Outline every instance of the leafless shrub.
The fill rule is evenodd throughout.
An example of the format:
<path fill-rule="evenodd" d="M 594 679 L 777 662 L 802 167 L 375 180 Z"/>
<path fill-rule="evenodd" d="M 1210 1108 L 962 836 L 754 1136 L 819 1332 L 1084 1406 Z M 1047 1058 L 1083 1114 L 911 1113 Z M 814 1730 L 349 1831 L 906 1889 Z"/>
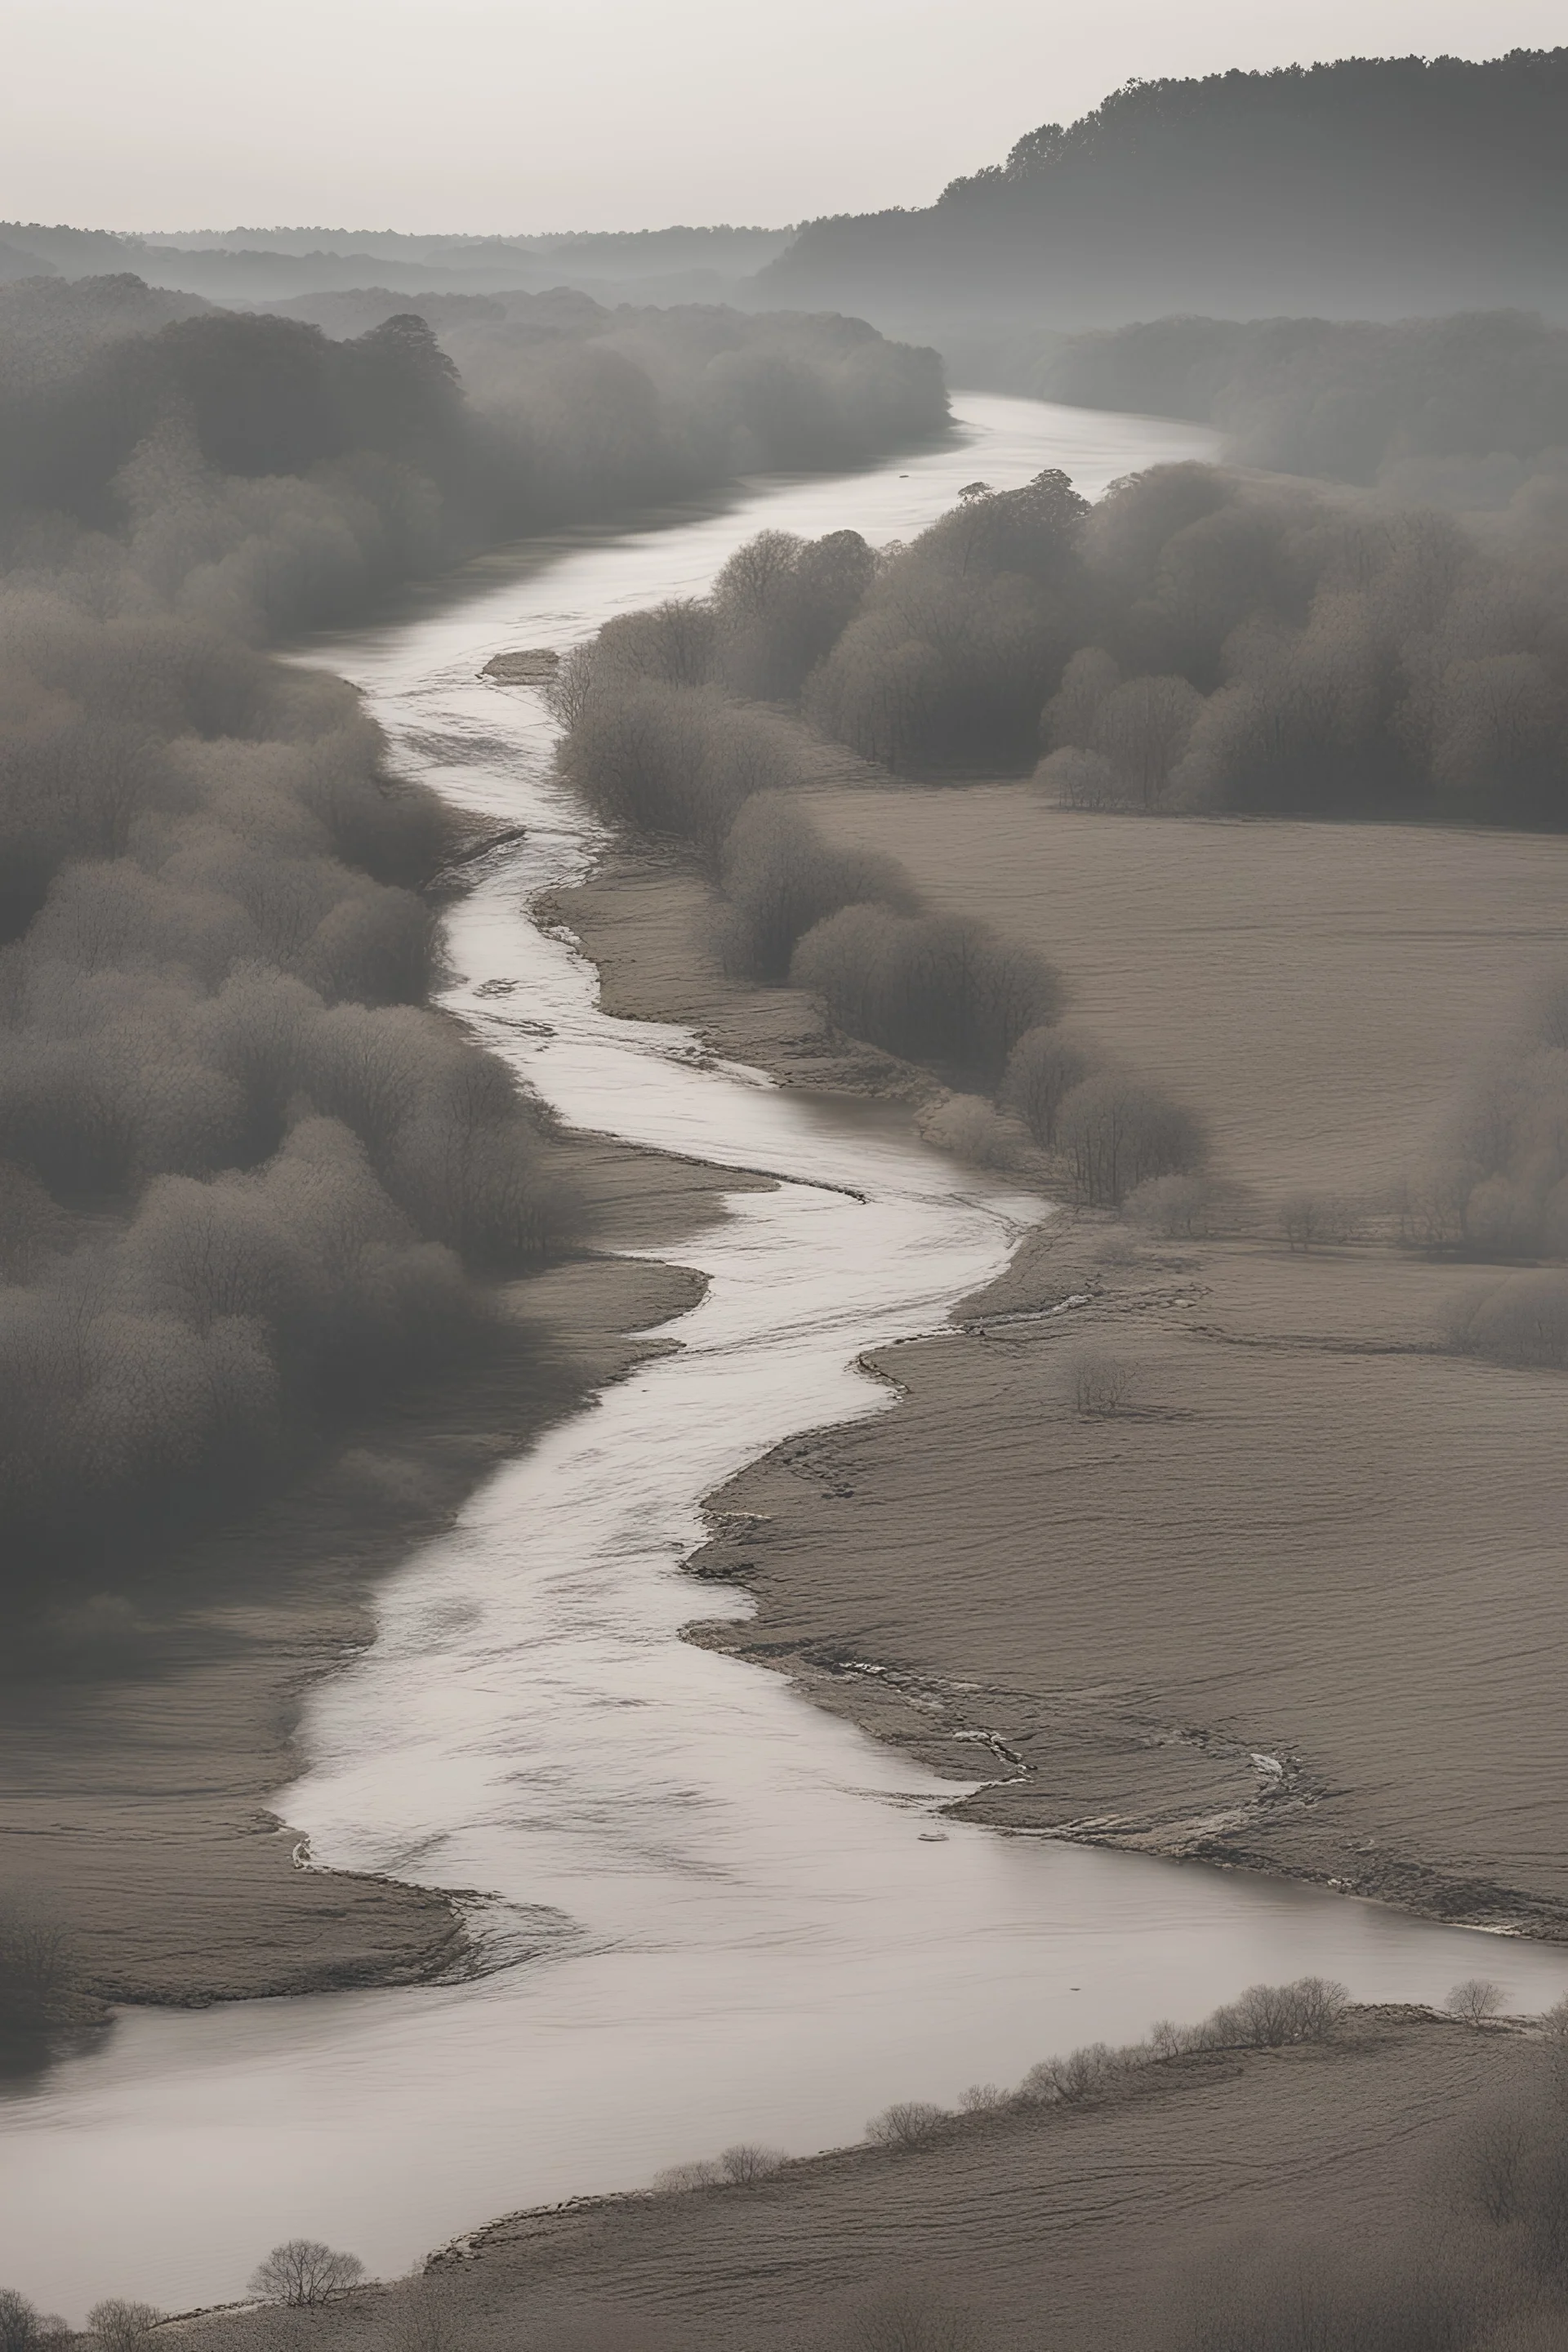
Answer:
<path fill-rule="evenodd" d="M 1097 1350 L 1082 1350 L 1071 1360 L 1068 1370 L 1075 1410 L 1081 1418 L 1105 1419 L 1116 1416 L 1130 1402 L 1136 1380 L 1132 1369 L 1119 1360 Z"/>
<path fill-rule="evenodd" d="M 960 2111 L 966 2114 L 980 2114 L 993 2112 L 1006 2105 L 1007 2095 L 1000 2086 L 990 2083 L 972 2084 L 960 2095 L 959 2105 Z"/>
<path fill-rule="evenodd" d="M 1089 1076 L 1096 1057 L 1089 1042 L 1048 1024 L 1028 1029 L 1009 1055 L 1001 1090 L 1001 1100 L 1021 1118 L 1038 1145 L 1047 1150 L 1055 1146 L 1058 1116 L 1064 1100 Z"/>
<path fill-rule="evenodd" d="M 1128 1197 L 1125 1212 L 1130 1220 L 1163 1239 L 1206 1240 L 1237 1230 L 1245 1215 L 1245 1198 L 1239 1187 L 1202 1172 L 1155 1177 L 1139 1185 Z"/>
<path fill-rule="evenodd" d="M 909 2150 L 926 2144 L 934 2137 L 950 2120 L 948 2112 L 934 2104 L 914 2101 L 893 2103 L 867 2125 L 867 2137 L 872 2144 L 894 2150 Z"/>
<path fill-rule="evenodd" d="M 727 2177 L 721 2162 L 714 2159 L 697 2159 L 663 2168 L 655 2175 L 651 2187 L 656 2194 L 682 2194 L 706 2188 L 722 2185 Z"/>
<path fill-rule="evenodd" d="M 1120 1207 L 1127 1196 L 1153 1177 L 1191 1172 L 1201 1165 L 1206 1150 L 1202 1126 L 1194 1115 L 1154 1087 L 1119 1073 L 1110 1072 L 1087 1079 L 1060 1104 L 1056 1138 L 1070 1171 L 1077 1197 L 1088 1206 Z"/>
<path fill-rule="evenodd" d="M 45 2323 L 43 2316 L 26 2297 L 15 2289 L 0 2288 L 0 2352 L 32 2352 L 45 2339 Z"/>
<path fill-rule="evenodd" d="M 1247 1989 L 1234 2001 L 1217 2010 L 1209 2021 L 1209 2030 L 1219 2039 L 1252 2047 L 1277 2047 L 1331 2039 L 1339 2027 L 1350 2004 L 1346 1988 L 1334 1981 L 1309 1976 L 1284 1986 L 1258 1985 Z"/>
<path fill-rule="evenodd" d="M 919 1130 L 928 1142 L 979 1167 L 1000 1168 L 1014 1167 L 1028 1150 L 1028 1139 L 1018 1123 L 997 1112 L 984 1097 L 955 1093 L 920 1116 Z"/>
<path fill-rule="evenodd" d="M 1506 2000 L 1501 1988 L 1492 1980 L 1472 1977 L 1458 1983 L 1447 1993 L 1445 2004 L 1449 2012 L 1465 2022 L 1479 2026 L 1486 2023 L 1500 2013 Z"/>
<path fill-rule="evenodd" d="M 320 2242 L 296 2238 L 276 2246 L 253 2272 L 247 2290 L 255 2300 L 298 2307 L 315 2307 L 353 2287 L 363 2276 L 363 2264 L 356 2256 L 333 2250 Z"/>
<path fill-rule="evenodd" d="M 1033 950 L 999 940 L 982 923 L 965 917 L 900 915 L 880 905 L 843 908 L 804 935 L 791 964 L 791 981 L 819 998 L 837 1028 L 913 1061 L 996 1083 L 1017 1043 L 1030 1029 L 1054 1020 L 1061 999 L 1061 982 L 1053 966 Z"/>
<path fill-rule="evenodd" d="M 1338 1196 L 1300 1192 L 1288 1197 L 1280 1207 L 1280 1231 L 1292 1252 L 1307 1252 L 1315 1247 L 1342 1245 L 1355 1237 L 1359 1228 L 1358 1213 L 1353 1204 Z"/>
<path fill-rule="evenodd" d="M 880 904 L 910 915 L 918 904 L 900 868 L 891 860 L 872 853 L 838 850 L 828 844 L 790 794 L 760 791 L 743 803 L 724 841 L 719 866 L 724 901 L 717 925 L 721 959 L 728 971 L 773 982 L 786 979 L 795 945 L 804 935 L 837 909 L 855 905 Z"/>
<path fill-rule="evenodd" d="M 756 2144 L 740 2143 L 729 2147 L 721 2152 L 719 2161 L 724 2179 L 736 2185 L 752 2185 L 777 2172 L 787 2160 L 784 2151 Z"/>
<path fill-rule="evenodd" d="M 94 2305 L 88 2314 L 88 2329 L 106 2348 L 106 2352 L 140 2352 L 164 2316 L 161 2311 L 148 2304 L 111 2297 Z"/>
<path fill-rule="evenodd" d="M 1064 2056 L 1041 2062 L 1028 2071 L 1020 2085 L 1020 2095 L 1033 2102 L 1086 2104 L 1124 2077 L 1138 2063 L 1137 2053 L 1099 2042 L 1080 2047 Z"/>
<path fill-rule="evenodd" d="M 1509 1365 L 1557 1370 L 1568 1365 L 1568 1274 L 1542 1270 L 1476 1286 L 1462 1295 L 1450 1307 L 1445 1325 L 1448 1343 L 1457 1352 L 1482 1357 Z"/>

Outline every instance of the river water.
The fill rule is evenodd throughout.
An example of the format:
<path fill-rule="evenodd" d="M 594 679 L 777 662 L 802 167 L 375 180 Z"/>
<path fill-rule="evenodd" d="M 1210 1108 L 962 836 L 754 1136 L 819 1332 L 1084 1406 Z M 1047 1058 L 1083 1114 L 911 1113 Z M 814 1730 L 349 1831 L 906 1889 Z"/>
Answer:
<path fill-rule="evenodd" d="M 806 1705 L 779 1677 L 681 1643 L 682 1622 L 749 1606 L 679 1576 L 706 1492 L 789 1433 L 886 1409 L 889 1392 L 853 1369 L 862 1349 L 923 1332 L 1001 1265 L 1039 1208 L 928 1150 L 886 1113 L 781 1092 L 752 1071 L 707 1065 L 688 1032 L 602 1015 L 591 969 L 527 919 L 531 898 L 590 869 L 601 835 L 551 773 L 551 726 L 536 695 L 479 679 L 494 652 L 577 641 L 617 611 L 705 587 L 734 545 L 766 525 L 811 534 L 851 525 L 879 541 L 920 529 L 977 474 L 1003 488 L 1061 464 L 1089 495 L 1138 466 L 1208 448 L 1196 428 L 969 396 L 952 441 L 848 478 L 759 479 L 732 499 L 628 529 L 577 531 L 485 560 L 404 616 L 311 651 L 362 686 L 407 769 L 528 833 L 492 862 L 450 920 L 451 1003 L 573 1124 L 786 1180 L 734 1197 L 729 1220 L 678 1251 L 710 1278 L 702 1305 L 670 1328 L 681 1342 L 494 1475 L 450 1535 L 411 1560 L 383 1591 L 373 1647 L 315 1693 L 303 1725 L 304 1775 L 276 1801 L 323 1863 L 484 1894 L 474 1918 L 506 1965 L 466 1985 L 124 2015 L 105 2045 L 0 2106 L 0 2279 L 74 2316 L 110 2292 L 178 2307 L 237 2295 L 258 2254 L 288 2234 L 323 2236 L 387 2273 L 502 2210 L 647 2181 L 657 2168 L 746 2137 L 802 2152 L 858 2137 L 867 2117 L 897 2096 L 952 2100 L 973 2080 L 1013 2081 L 1038 2057 L 1093 2038 L 1135 2039 L 1156 2016 L 1194 2019 L 1250 1981 L 1323 1971 L 1363 1996 L 1436 2000 L 1458 1977 L 1485 1972 L 1533 2008 L 1568 1990 L 1568 1953 L 1431 1927 L 1363 1903 L 1237 1874 L 999 1835 L 941 1817 L 955 1789 Z"/>

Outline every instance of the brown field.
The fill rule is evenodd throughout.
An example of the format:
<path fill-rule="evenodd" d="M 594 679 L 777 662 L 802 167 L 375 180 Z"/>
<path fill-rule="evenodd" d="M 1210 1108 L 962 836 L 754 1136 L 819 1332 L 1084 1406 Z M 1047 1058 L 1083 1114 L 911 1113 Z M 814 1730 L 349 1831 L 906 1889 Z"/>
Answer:
<path fill-rule="evenodd" d="M 1562 1826 L 1562 1660 L 1568 1652 L 1568 1555 L 1563 1540 L 1564 1381 L 1451 1357 L 1440 1346 L 1445 1305 L 1472 1276 L 1374 1242 L 1294 1256 L 1270 1236 L 1271 1202 L 1298 1186 L 1374 1195 L 1422 1158 L 1468 1065 L 1568 937 L 1568 842 L 1522 836 L 1332 825 L 1171 823 L 1068 815 L 1043 807 L 1026 786 L 818 793 L 813 810 L 834 833 L 900 856 L 934 906 L 980 913 L 1060 960 L 1079 1020 L 1111 1055 L 1176 1087 L 1212 1122 L 1219 1166 L 1255 1187 L 1263 1218 L 1252 1240 L 1177 1245 L 1137 1240 L 1115 1220 L 1063 1213 L 1032 1240 L 962 1331 L 882 1357 L 907 1398 L 899 1412 L 784 1446 L 715 1499 L 760 1518 L 714 1540 L 702 1569 L 740 1569 L 760 1608 L 756 1624 L 703 1633 L 788 1666 L 820 1700 L 933 1756 L 932 1704 L 950 1728 L 995 1731 L 1025 1759 L 1021 1777 L 972 1804 L 982 1816 L 1339 1881 L 1426 1911 L 1559 1931 L 1568 1920 L 1568 1842 Z M 616 869 L 563 908 L 603 961 L 614 1007 L 703 1020 L 721 1049 L 816 1076 L 820 1025 L 793 992 L 737 992 L 704 957 L 701 886 L 658 866 Z M 1080 1419 L 1070 1398 L 1072 1357 L 1089 1342 L 1130 1365 L 1131 1407 L 1110 1421 Z M 845 1647 L 900 1670 L 922 1702 L 834 1669 Z M 998 1322 L 1078 1293 L 1090 1303 L 1058 1318 Z M 1283 1786 L 1260 1785 L 1252 1750 L 1286 1759 Z"/>
<path fill-rule="evenodd" d="M 1058 959 L 1070 985 L 1070 1018 L 1127 1063 L 1163 1078 L 1209 1117 L 1221 1162 L 1234 1176 L 1262 1185 L 1356 1191 L 1387 1184 L 1427 1151 L 1459 1076 L 1510 1017 L 1535 975 L 1568 956 L 1568 839 L 1527 834 L 1258 820 L 1154 820 L 1075 814 L 1050 807 L 1026 783 L 942 790 L 896 788 L 813 794 L 812 812 L 834 836 L 896 855 L 933 905 L 978 915 Z"/>
<path fill-rule="evenodd" d="M 955 2126 L 933 2146 L 899 2156 L 861 2148 L 795 2164 L 756 2187 L 590 2202 L 495 2223 L 425 2284 L 357 2294 L 316 2315 L 288 2338 L 330 2352 L 351 2347 L 452 2341 L 477 2352 L 509 2352 L 520 2343 L 548 2352 L 837 2352 L 846 2317 L 900 2286 L 970 2312 L 984 2352 L 1152 2352 L 1181 2339 L 1187 2286 L 1258 2235 L 1311 2231 L 1345 2263 L 1379 2253 L 1414 2209 L 1436 2206 L 1442 2223 L 1453 2226 L 1431 2179 L 1458 2111 L 1521 2079 L 1536 2053 L 1518 2035 L 1455 2027 L 1396 2011 L 1360 2011 L 1340 2044 L 1176 2062 L 1091 2108 L 1036 2110 Z M 276 2318 L 218 2315 L 185 2326 L 204 2352 L 257 2352 L 281 2340 Z"/>

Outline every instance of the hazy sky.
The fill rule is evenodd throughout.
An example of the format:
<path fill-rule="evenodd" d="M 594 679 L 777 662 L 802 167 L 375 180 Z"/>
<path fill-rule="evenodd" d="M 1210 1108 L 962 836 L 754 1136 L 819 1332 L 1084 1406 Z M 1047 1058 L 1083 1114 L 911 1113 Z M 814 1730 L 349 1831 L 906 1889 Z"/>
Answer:
<path fill-rule="evenodd" d="M 828 211 L 929 202 L 952 176 L 1000 158 L 1017 135 L 1045 120 L 1071 120 L 1127 79 L 1353 55 L 1447 51 L 1474 58 L 1564 39 L 1563 0 L 5 0 L 0 117 L 0 215 L 130 228 L 300 223 L 500 232 L 724 221 L 777 224 Z"/>

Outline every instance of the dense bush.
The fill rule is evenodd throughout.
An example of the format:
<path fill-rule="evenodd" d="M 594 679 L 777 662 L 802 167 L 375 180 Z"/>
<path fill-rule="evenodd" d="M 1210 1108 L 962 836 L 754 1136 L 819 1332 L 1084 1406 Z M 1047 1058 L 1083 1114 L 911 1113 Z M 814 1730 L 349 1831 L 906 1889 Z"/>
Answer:
<path fill-rule="evenodd" d="M 1057 1116 L 1057 1142 L 1070 1173 L 1077 1197 L 1089 1207 L 1120 1207 L 1129 1195 L 1152 1179 L 1191 1171 L 1200 1166 L 1206 1149 L 1201 1126 L 1194 1115 L 1156 1087 L 1116 1071 L 1106 1071 L 1085 1080 L 1061 1101 Z"/>
<path fill-rule="evenodd" d="M 1077 641 L 1082 583 L 1077 543 L 1086 507 L 1061 473 L 1048 470 L 1021 489 L 1000 494 L 979 483 L 962 496 L 960 506 L 906 548 L 888 551 L 856 615 L 807 681 L 804 706 L 823 730 L 899 772 L 1029 764 L 1037 749 L 1038 716 Z"/>
<path fill-rule="evenodd" d="M 801 708 L 824 733 L 900 772 L 1020 771 L 1036 763 L 1043 790 L 1076 809 L 1321 814 L 1380 813 L 1548 825 L 1568 822 L 1568 658 L 1559 621 L 1568 577 L 1563 483 L 1542 477 L 1501 518 L 1457 518 L 1311 488 L 1246 479 L 1214 466 L 1161 466 L 1118 484 L 1089 511 L 1059 474 L 1003 495 L 975 484 L 955 509 L 909 546 L 884 551 L 846 623 L 857 566 L 840 567 L 808 633 L 800 608 L 813 591 L 789 551 L 760 541 L 736 559 L 763 605 L 780 580 L 794 637 L 817 655 L 798 689 Z M 725 634 L 717 606 L 707 609 L 704 677 L 723 676 Z M 799 667 L 768 654 L 747 665 L 781 695 Z"/>
<path fill-rule="evenodd" d="M 760 464 L 848 464 L 946 415 L 937 363 L 845 320 L 605 310 L 584 298 L 458 314 L 465 374 L 412 308 L 340 341 L 297 320 L 219 312 L 123 278 L 0 288 L 0 1601 L 49 1599 L 52 1579 L 142 1556 L 188 1517 L 236 1500 L 397 1383 L 522 1344 L 494 1302 L 494 1281 L 534 1265 L 573 1222 L 547 1134 L 505 1070 L 425 1008 L 437 961 L 429 886 L 466 830 L 431 794 L 396 784 L 354 695 L 327 677 L 268 662 L 257 641 L 360 607 L 370 593 L 491 536 L 694 488 Z M 630 688 L 610 725 L 602 698 L 586 715 L 608 812 L 719 847 L 745 797 L 795 772 L 777 719 L 676 695 L 709 674 L 716 628 L 708 608 L 675 606 L 607 633 L 605 662 Z M 831 888 L 800 905 L 802 926 L 839 900 Z"/>
<path fill-rule="evenodd" d="M 724 840 L 718 876 L 724 900 L 718 942 L 728 971 L 774 983 L 787 979 L 795 947 L 804 935 L 843 908 L 876 903 L 901 914 L 914 913 L 914 896 L 895 861 L 871 853 L 837 850 L 827 844 L 795 803 L 780 793 L 754 793 L 741 807 Z"/>
<path fill-rule="evenodd" d="M 220 312 L 121 279 L 23 282 L 0 289 L 0 528 L 16 561 L 58 563 L 63 548 L 90 561 L 103 594 L 125 605 L 144 595 L 251 635 L 341 615 L 408 572 L 428 571 L 478 542 L 691 491 L 758 467 L 844 466 L 942 425 L 947 411 L 936 354 L 888 343 L 860 321 L 774 312 L 753 318 L 712 308 L 611 312 L 584 297 L 480 305 L 484 317 L 442 325 L 463 372 L 414 303 L 344 341 L 295 319 Z"/>
<path fill-rule="evenodd" d="M 819 996 L 837 1026 L 900 1055 L 961 1075 L 999 1081 L 1010 1054 L 1024 1034 L 1053 1017 L 1061 999 L 1060 982 L 1053 967 L 1031 950 L 1000 941 L 982 923 L 962 917 L 903 916 L 880 906 L 850 906 L 827 918 L 803 938 L 791 965 L 791 980 Z"/>
<path fill-rule="evenodd" d="M 566 1213 L 534 1117 L 502 1068 L 421 1007 L 433 969 L 432 918 L 419 893 L 458 837 L 440 804 L 384 777 L 379 740 L 346 688 L 319 674 L 283 670 L 208 629 L 165 618 L 94 623 L 60 595 L 9 598 L 4 688 L 19 721 L 0 742 L 0 837 L 8 848 L 7 945 L 0 952 L 0 1197 L 8 1206 L 0 1298 L 0 1510 L 13 1577 L 112 1528 L 123 1548 L 177 1496 L 188 1507 L 287 1457 L 293 1437 L 403 1378 L 487 1344 L 493 1317 L 469 1275 L 515 1271 L 538 1260 Z"/>
<path fill-rule="evenodd" d="M 1540 981 L 1510 1033 L 1490 1042 L 1465 1080 L 1430 1164 L 1406 1183 L 1399 1202 L 1402 1235 L 1408 1243 L 1493 1260 L 1568 1257 L 1568 975 L 1559 969 Z M 1481 1316 L 1478 1324 L 1513 1322 L 1521 1335 L 1529 1314 L 1521 1302 L 1534 1301 L 1550 1324 L 1554 1293 L 1551 1278 L 1534 1287 L 1524 1282 L 1495 1288 L 1496 1312 Z"/>

